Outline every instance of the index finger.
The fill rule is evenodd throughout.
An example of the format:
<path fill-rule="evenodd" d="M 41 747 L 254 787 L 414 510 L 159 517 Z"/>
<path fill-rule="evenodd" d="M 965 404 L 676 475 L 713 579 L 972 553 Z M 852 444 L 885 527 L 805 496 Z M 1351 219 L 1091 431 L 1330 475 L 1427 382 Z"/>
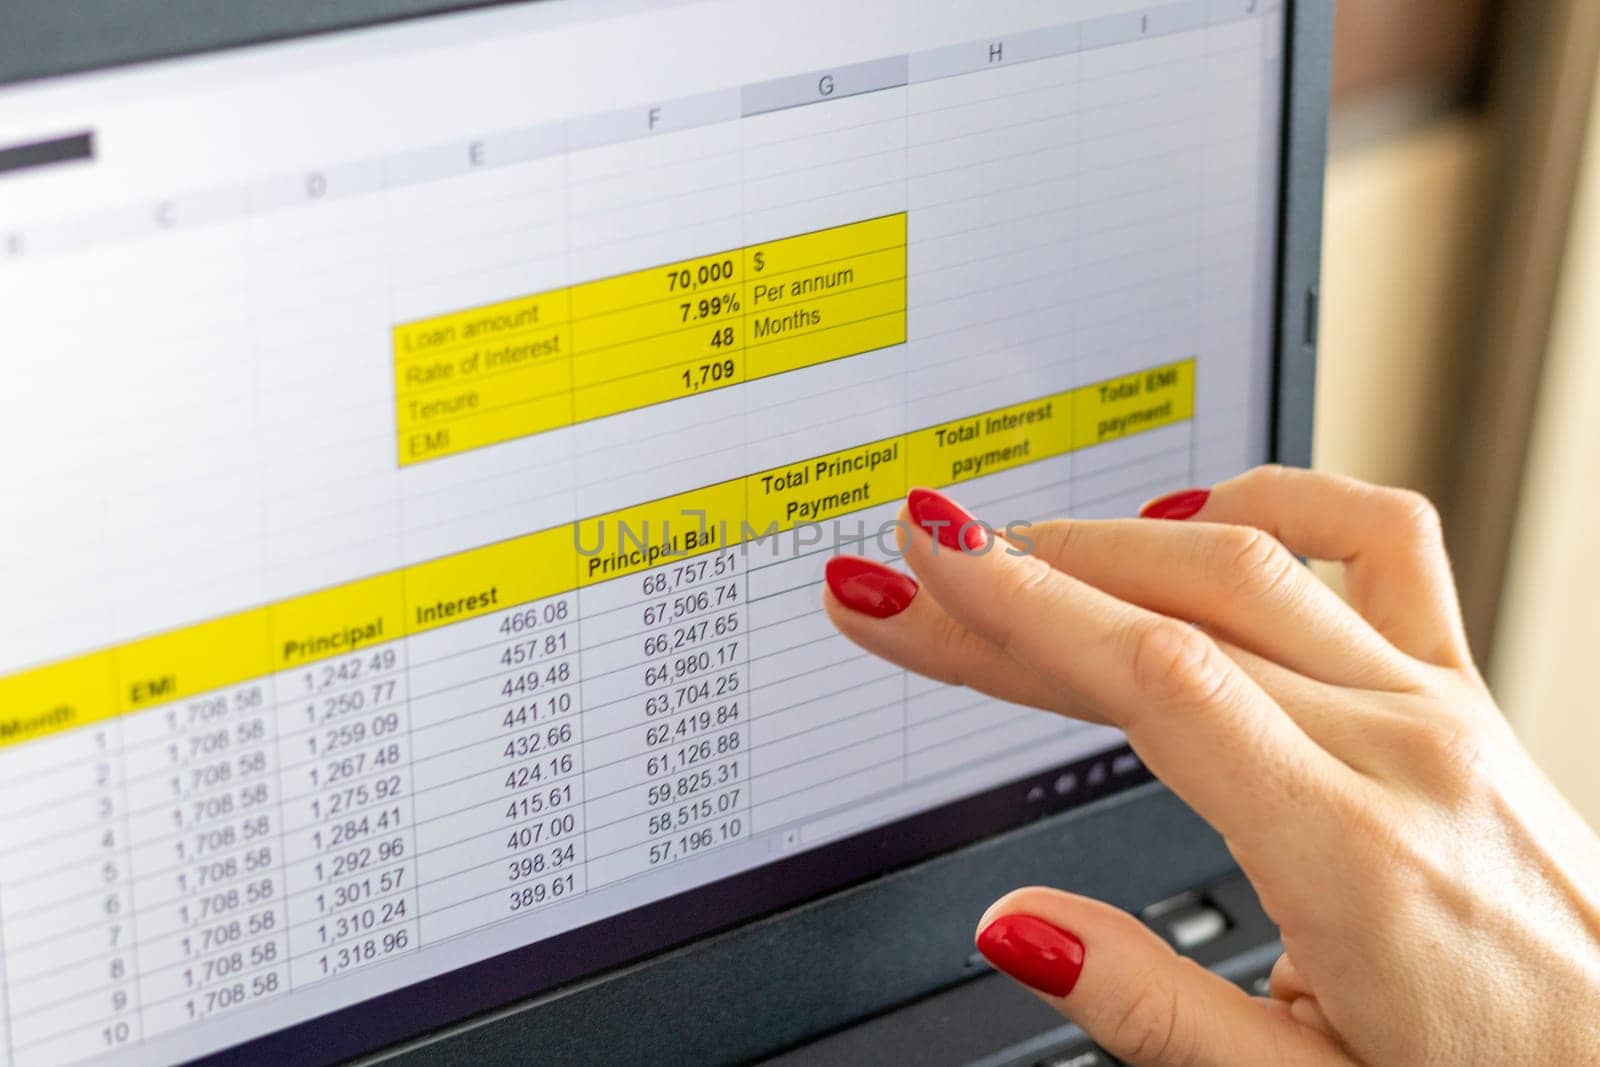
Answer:
<path fill-rule="evenodd" d="M 1119 600 L 993 538 L 987 551 L 963 550 L 955 533 L 970 516 L 939 494 L 916 489 L 900 519 L 911 531 L 902 550 L 923 586 L 953 617 L 1031 670 L 1051 680 L 1123 731 L 1146 765 L 1232 842 L 1256 842 L 1291 805 L 1309 815 L 1323 808 L 1316 800 L 1331 791 L 1341 764 L 1317 744 L 1204 634 L 1190 625 Z M 935 541 L 924 524 L 931 518 L 947 525 L 948 540 Z"/>

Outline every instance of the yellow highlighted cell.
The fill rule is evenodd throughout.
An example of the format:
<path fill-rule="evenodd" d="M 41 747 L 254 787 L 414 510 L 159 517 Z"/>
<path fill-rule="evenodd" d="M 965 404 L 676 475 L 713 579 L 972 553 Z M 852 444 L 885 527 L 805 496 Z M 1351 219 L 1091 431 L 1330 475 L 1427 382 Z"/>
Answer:
<path fill-rule="evenodd" d="M 404 589 L 402 572 L 394 571 L 280 602 L 270 607 L 274 666 L 279 669 L 307 664 L 399 638 L 404 634 Z"/>
<path fill-rule="evenodd" d="M 785 310 L 790 306 L 819 297 L 905 279 L 906 260 L 904 248 L 893 248 L 783 273 L 771 273 L 747 282 L 745 306 L 750 314 L 760 314 Z"/>
<path fill-rule="evenodd" d="M 726 359 L 740 355 L 743 350 L 744 323 L 739 319 L 722 324 L 703 325 L 663 338 L 656 338 L 599 350 L 587 350 L 573 362 L 573 388 L 580 389 L 698 360 Z M 670 382 L 664 382 L 661 395 L 646 399 L 634 406 L 645 406 L 677 395 Z"/>
<path fill-rule="evenodd" d="M 753 283 L 764 280 L 767 276 L 782 274 L 871 252 L 906 246 L 907 215 L 903 212 L 749 246 L 745 249 L 746 281 Z"/>
<path fill-rule="evenodd" d="M 544 365 L 450 388 L 399 396 L 396 405 L 397 423 L 402 431 L 453 422 L 543 398 L 556 397 L 565 400 L 571 386 L 571 367 L 565 360 L 560 363 Z"/>
<path fill-rule="evenodd" d="M 1075 392 L 1073 402 L 1073 442 L 1075 448 L 1083 448 L 1190 419 L 1193 414 L 1194 388 L 1194 362 L 1193 358 L 1084 387 Z"/>
<path fill-rule="evenodd" d="M 676 559 L 727 546 L 724 540 L 738 538 L 745 509 L 743 478 L 733 480 L 581 520 L 575 530 L 575 544 L 579 559 L 579 584 L 585 586 L 660 566 Z"/>
<path fill-rule="evenodd" d="M 907 434 L 909 482 L 913 485 L 946 486 L 1060 455 L 1071 450 L 1071 393 L 1060 393 L 1048 397 L 987 412 Z"/>
<path fill-rule="evenodd" d="M 740 321 L 743 305 L 740 288 L 736 287 L 686 294 L 583 319 L 573 324 L 574 345 L 586 355 L 598 350 L 635 342 L 656 340 L 667 341 L 684 332 L 707 333 L 720 326 Z"/>
<path fill-rule="evenodd" d="M 783 531 L 802 523 L 816 522 L 897 499 L 907 491 L 904 438 L 898 436 L 748 476 L 746 480 L 750 526 L 761 532 L 774 526 Z"/>
<path fill-rule="evenodd" d="M 400 325 L 393 330 L 393 346 L 396 360 L 425 355 L 436 355 L 532 332 L 567 321 L 567 289 L 562 289 L 479 306 Z"/>
<path fill-rule="evenodd" d="M 581 422 L 727 387 L 744 381 L 743 352 L 730 355 L 691 357 L 689 362 L 671 365 L 617 380 L 580 388 L 573 395 L 574 420 Z"/>
<path fill-rule="evenodd" d="M 751 348 L 890 314 L 903 314 L 905 309 L 905 280 L 897 278 L 875 285 L 807 299 L 790 304 L 781 310 L 749 315 L 746 345 Z"/>
<path fill-rule="evenodd" d="M 0 747 L 23 743 L 41 737 L 74 729 L 113 717 L 120 712 L 115 690 L 113 652 L 105 649 L 0 678 Z"/>
<path fill-rule="evenodd" d="M 570 527 L 562 526 L 405 568 L 404 587 L 407 610 L 405 633 L 418 633 L 568 591 L 575 587 L 577 558 Z"/>
<path fill-rule="evenodd" d="M 571 306 L 573 319 L 583 319 L 636 306 L 718 292 L 737 285 L 741 279 L 741 253 L 735 249 L 576 285 L 571 288 Z"/>
<path fill-rule="evenodd" d="M 571 327 L 563 325 L 489 343 L 469 345 L 454 352 L 406 358 L 396 362 L 395 383 L 397 396 L 440 391 L 511 373 L 518 373 L 565 361 L 571 354 Z"/>
<path fill-rule="evenodd" d="M 465 417 L 434 426 L 403 432 L 399 441 L 399 462 L 401 466 L 520 438 L 571 424 L 572 399 L 569 393 L 559 393 L 511 406 L 496 408 L 486 406 Z"/>
<path fill-rule="evenodd" d="M 748 346 L 746 355 L 747 379 L 755 380 L 902 343 L 906 337 L 906 319 L 902 310 L 877 317 L 820 330 L 804 332 L 771 342 Z"/>
<path fill-rule="evenodd" d="M 118 647 L 115 652 L 119 707 L 132 710 L 202 694 L 265 675 L 274 668 L 269 613 L 266 608 L 257 608 L 193 626 L 148 637 Z"/>

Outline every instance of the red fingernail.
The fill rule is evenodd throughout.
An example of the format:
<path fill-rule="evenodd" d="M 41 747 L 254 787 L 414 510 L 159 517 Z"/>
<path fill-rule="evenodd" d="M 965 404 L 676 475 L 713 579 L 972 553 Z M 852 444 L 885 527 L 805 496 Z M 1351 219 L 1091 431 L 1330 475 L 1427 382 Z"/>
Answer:
<path fill-rule="evenodd" d="M 1210 489 L 1187 489 L 1156 498 L 1145 504 L 1139 513 L 1140 517 L 1149 519 L 1182 520 L 1190 518 L 1203 508 L 1212 493 Z"/>
<path fill-rule="evenodd" d="M 999 970 L 1028 986 L 1054 996 L 1063 997 L 1071 993 L 1079 977 L 1085 957 L 1085 947 L 1077 936 L 1032 916 L 1012 913 L 996 919 L 982 930 L 977 939 L 977 947 L 989 962 Z"/>
<path fill-rule="evenodd" d="M 881 619 L 896 615 L 908 608 L 918 591 L 920 585 L 911 577 L 868 559 L 850 556 L 837 556 L 828 560 L 825 569 L 826 581 L 834 596 L 843 604 L 854 611 Z"/>
<path fill-rule="evenodd" d="M 942 546 L 956 550 L 981 551 L 988 544 L 988 532 L 970 513 L 950 499 L 935 491 L 923 488 L 915 488 L 908 494 L 907 504 L 914 523 L 934 536 Z"/>

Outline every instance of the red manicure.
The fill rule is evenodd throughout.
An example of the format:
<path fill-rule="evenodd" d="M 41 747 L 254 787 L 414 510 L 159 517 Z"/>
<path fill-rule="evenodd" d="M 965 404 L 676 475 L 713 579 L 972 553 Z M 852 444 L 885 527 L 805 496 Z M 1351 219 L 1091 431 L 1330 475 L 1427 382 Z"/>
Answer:
<path fill-rule="evenodd" d="M 950 499 L 935 491 L 923 488 L 914 488 L 907 496 L 907 505 L 914 523 L 935 537 L 942 546 L 955 550 L 982 551 L 988 543 L 988 532 L 970 513 Z"/>
<path fill-rule="evenodd" d="M 1141 518 L 1172 520 L 1184 520 L 1190 518 L 1202 509 L 1211 495 L 1211 489 L 1187 489 L 1156 498 L 1144 505 L 1139 514 Z"/>
<path fill-rule="evenodd" d="M 919 585 L 913 578 L 870 560 L 851 556 L 836 556 L 828 560 L 825 569 L 826 581 L 834 596 L 848 608 L 878 619 L 889 618 L 905 610 L 917 594 Z"/>
<path fill-rule="evenodd" d="M 977 939 L 977 948 L 997 969 L 1028 986 L 1056 997 L 1064 997 L 1071 993 L 1077 982 L 1085 959 L 1085 947 L 1077 936 L 1032 916 L 1012 913 L 996 919 L 982 930 Z"/>

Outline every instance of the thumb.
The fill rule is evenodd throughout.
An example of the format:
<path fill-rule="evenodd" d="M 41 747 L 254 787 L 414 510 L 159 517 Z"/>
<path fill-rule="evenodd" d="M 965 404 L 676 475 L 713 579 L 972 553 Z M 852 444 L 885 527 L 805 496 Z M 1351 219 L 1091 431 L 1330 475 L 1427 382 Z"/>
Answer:
<path fill-rule="evenodd" d="M 1028 888 L 1008 894 L 989 909 L 980 924 L 976 945 L 993 966 L 1019 981 L 1073 1021 L 1114 1056 L 1136 1067 L 1229 1067 L 1242 1063 L 1268 1063 L 1310 1067 L 1349 1067 L 1353 1063 L 1326 1034 L 1296 1022 L 1283 1002 L 1255 998 L 1173 951 L 1166 942 L 1131 915 L 1097 901 L 1047 888 Z"/>

